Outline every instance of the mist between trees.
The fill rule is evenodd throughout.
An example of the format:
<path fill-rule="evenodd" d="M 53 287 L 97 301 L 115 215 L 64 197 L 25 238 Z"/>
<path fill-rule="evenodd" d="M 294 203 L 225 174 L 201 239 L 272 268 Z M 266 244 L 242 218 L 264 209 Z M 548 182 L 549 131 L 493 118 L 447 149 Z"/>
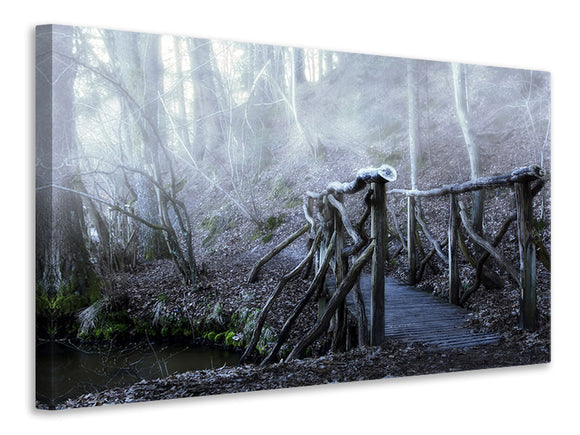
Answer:
<path fill-rule="evenodd" d="M 194 284 L 198 275 L 204 235 L 220 230 L 219 214 L 234 216 L 227 225 L 248 224 L 263 234 L 277 223 L 268 210 L 272 194 L 285 195 L 289 209 L 302 213 L 300 195 L 335 180 L 347 181 L 358 168 L 389 163 L 400 174 L 395 186 L 402 188 L 426 188 L 510 171 L 516 167 L 532 164 L 550 166 L 550 74 L 543 72 L 364 55 L 322 50 L 62 26 L 40 26 L 37 32 L 37 240 L 36 263 L 37 283 L 49 296 L 65 290 L 92 298 L 100 276 L 149 260 L 170 257 L 185 284 Z M 483 226 L 477 210 L 478 199 L 474 199 L 474 228 Z"/>

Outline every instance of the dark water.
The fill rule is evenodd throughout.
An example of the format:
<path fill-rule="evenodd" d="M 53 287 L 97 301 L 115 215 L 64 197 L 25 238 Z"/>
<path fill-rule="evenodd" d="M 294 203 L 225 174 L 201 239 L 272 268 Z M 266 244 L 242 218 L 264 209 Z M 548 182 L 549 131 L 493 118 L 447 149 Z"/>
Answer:
<path fill-rule="evenodd" d="M 55 342 L 36 345 L 36 382 L 37 400 L 41 403 L 48 405 L 58 404 L 83 394 L 110 388 L 130 385 L 144 379 L 154 379 L 188 371 L 222 367 L 223 365 L 234 366 L 239 362 L 239 354 L 222 350 L 205 347 L 191 347 L 181 344 L 152 344 L 147 346 L 119 348 L 80 349 L 66 344 Z"/>

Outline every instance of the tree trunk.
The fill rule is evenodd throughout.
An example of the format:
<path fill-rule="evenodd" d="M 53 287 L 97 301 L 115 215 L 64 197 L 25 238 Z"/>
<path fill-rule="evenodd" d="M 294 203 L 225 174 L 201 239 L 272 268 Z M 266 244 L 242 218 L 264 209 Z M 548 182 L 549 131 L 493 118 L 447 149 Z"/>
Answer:
<path fill-rule="evenodd" d="M 409 147 L 411 171 L 411 181 L 412 189 L 417 189 L 417 174 L 418 158 L 420 154 L 420 149 L 417 114 L 417 90 L 416 61 L 409 59 L 407 62 L 407 76 L 408 120 L 408 127 Z"/>
<path fill-rule="evenodd" d="M 299 84 L 306 82 L 305 67 L 305 59 L 304 50 L 301 48 L 293 48 L 293 54 L 294 52 L 293 61 L 294 75 L 296 83 Z"/>
<path fill-rule="evenodd" d="M 96 277 L 90 262 L 84 238 L 86 231 L 81 198 L 73 193 L 51 188 L 55 182 L 73 189 L 77 180 L 74 162 L 78 152 L 75 138 L 74 87 L 76 68 L 72 59 L 74 32 L 73 26 L 38 26 L 36 39 L 37 49 L 36 114 L 37 123 L 36 134 L 37 162 L 36 167 L 37 202 L 36 211 L 37 224 L 36 239 L 36 264 L 37 280 L 47 291 L 50 296 L 54 296 L 65 287 L 82 295 L 89 293 L 91 283 Z"/>
<path fill-rule="evenodd" d="M 481 176 L 480 153 L 479 147 L 473 137 L 468 108 L 468 98 L 465 65 L 461 64 L 453 63 L 451 64 L 453 79 L 456 108 L 458 119 L 463 135 L 466 147 L 469 155 L 471 179 L 474 180 Z M 472 208 L 472 225 L 477 234 L 481 235 L 483 222 L 483 206 L 484 196 L 483 191 L 478 191 L 473 193 L 472 200 L 473 201 Z"/>
<path fill-rule="evenodd" d="M 211 40 L 193 38 L 190 42 L 189 47 L 192 81 L 194 93 L 194 111 L 195 128 L 193 140 L 193 153 L 197 161 L 203 160 L 206 152 L 210 152 L 218 161 L 222 158 L 219 154 L 219 149 L 224 137 L 222 129 L 222 118 L 216 85 L 215 75 L 219 73 L 213 70 L 211 55 Z"/>
<path fill-rule="evenodd" d="M 187 125 L 188 117 L 185 98 L 182 64 L 182 51 L 181 47 L 182 43 L 182 38 L 178 37 L 174 37 L 174 47 L 176 63 L 177 83 L 176 82 L 177 104 L 177 133 L 183 145 L 187 150 L 191 149 L 190 133 Z"/>

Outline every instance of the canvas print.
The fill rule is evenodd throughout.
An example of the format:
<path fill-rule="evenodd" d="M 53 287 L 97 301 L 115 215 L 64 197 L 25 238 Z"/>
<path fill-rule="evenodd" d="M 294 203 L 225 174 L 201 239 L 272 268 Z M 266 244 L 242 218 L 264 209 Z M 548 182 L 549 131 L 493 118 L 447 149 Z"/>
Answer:
<path fill-rule="evenodd" d="M 36 28 L 36 407 L 43 409 L 65 409 L 540 363 L 550 362 L 550 283 L 551 215 L 550 174 L 551 131 L 550 76 L 547 72 L 361 54 L 327 50 L 45 24 Z"/>

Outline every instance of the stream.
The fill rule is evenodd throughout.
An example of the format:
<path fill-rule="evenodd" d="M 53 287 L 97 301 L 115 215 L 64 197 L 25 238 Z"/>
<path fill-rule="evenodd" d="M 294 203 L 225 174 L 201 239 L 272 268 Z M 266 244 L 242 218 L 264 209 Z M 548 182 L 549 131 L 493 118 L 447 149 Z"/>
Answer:
<path fill-rule="evenodd" d="M 183 344 L 162 343 L 143 346 L 113 347 L 95 349 L 75 347 L 61 342 L 45 342 L 36 345 L 36 394 L 38 403 L 51 407 L 83 394 L 116 387 L 128 386 L 144 379 L 150 380 L 188 371 L 216 368 L 224 366 L 234 366 L 238 364 L 240 355 L 234 352 L 202 346 L 190 346 Z"/>

